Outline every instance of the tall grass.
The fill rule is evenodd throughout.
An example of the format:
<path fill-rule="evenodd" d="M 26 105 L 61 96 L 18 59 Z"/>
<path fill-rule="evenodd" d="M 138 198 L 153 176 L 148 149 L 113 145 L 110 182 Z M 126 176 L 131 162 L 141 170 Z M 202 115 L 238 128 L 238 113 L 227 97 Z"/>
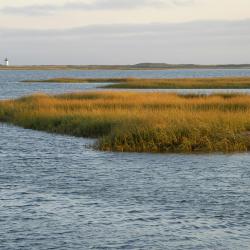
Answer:
<path fill-rule="evenodd" d="M 44 80 L 29 80 L 24 82 L 39 82 L 62 83 L 96 83 L 100 82 L 109 84 L 103 88 L 135 89 L 250 89 L 250 77 L 241 78 L 233 77 L 230 78 L 207 78 L 173 79 L 153 79 L 131 78 L 56 78 Z"/>
<path fill-rule="evenodd" d="M 0 102 L 0 121 L 10 123 L 32 129 L 77 136 L 98 138 L 97 147 L 101 150 L 136 152 L 236 152 L 249 151 L 250 145 L 250 96 L 246 95 L 222 94 L 208 96 L 190 95 L 183 95 L 160 93 L 96 92 L 69 94 L 50 96 L 42 94 L 20 98 L 21 99 Z"/>

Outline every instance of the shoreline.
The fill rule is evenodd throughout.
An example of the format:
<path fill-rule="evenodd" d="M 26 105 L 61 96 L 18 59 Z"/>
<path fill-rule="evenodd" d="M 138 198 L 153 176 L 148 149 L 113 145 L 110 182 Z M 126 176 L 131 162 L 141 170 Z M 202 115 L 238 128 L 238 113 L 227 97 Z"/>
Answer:
<path fill-rule="evenodd" d="M 0 71 L 3 70 L 30 70 L 30 71 L 34 70 L 39 70 L 43 71 L 50 70 L 48 71 L 55 70 L 78 71 L 89 71 L 102 70 L 133 71 L 139 70 L 142 71 L 152 71 L 163 70 L 161 71 L 168 70 L 250 70 L 250 65 L 226 65 L 216 66 L 204 65 L 180 66 L 176 65 L 172 66 L 171 65 L 163 67 L 152 67 L 148 66 L 146 67 L 142 67 L 134 65 L 89 65 L 91 66 L 85 65 L 81 66 L 73 65 L 35 65 L 13 66 L 6 66 L 0 65 Z"/>
<path fill-rule="evenodd" d="M 250 77 L 214 77 L 210 78 L 159 78 L 155 79 L 151 78 L 57 78 L 45 79 L 35 80 L 37 79 L 29 80 L 25 80 L 21 82 L 28 83 L 73 83 L 71 84 L 78 83 L 106 83 L 108 84 L 97 88 L 114 89 L 155 89 L 160 90 L 169 89 L 173 90 L 184 89 L 190 90 L 195 89 L 216 89 L 234 89 L 238 90 L 243 89 L 250 89 Z"/>
<path fill-rule="evenodd" d="M 0 122 L 19 126 L 24 128 L 72 136 L 98 139 L 94 147 L 102 151 L 152 153 L 187 153 L 191 154 L 202 153 L 237 153 L 250 151 L 250 96 L 242 94 L 216 94 L 208 96 L 155 93 L 105 92 L 97 92 L 93 91 L 70 94 L 50 95 L 40 94 L 22 97 L 14 100 L 0 101 Z"/>

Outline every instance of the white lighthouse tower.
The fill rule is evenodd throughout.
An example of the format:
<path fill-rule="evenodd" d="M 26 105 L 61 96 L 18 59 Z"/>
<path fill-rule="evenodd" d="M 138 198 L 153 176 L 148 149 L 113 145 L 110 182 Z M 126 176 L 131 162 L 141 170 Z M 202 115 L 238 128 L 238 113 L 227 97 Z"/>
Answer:
<path fill-rule="evenodd" d="M 9 61 L 7 57 L 5 59 L 5 66 L 9 66 Z"/>

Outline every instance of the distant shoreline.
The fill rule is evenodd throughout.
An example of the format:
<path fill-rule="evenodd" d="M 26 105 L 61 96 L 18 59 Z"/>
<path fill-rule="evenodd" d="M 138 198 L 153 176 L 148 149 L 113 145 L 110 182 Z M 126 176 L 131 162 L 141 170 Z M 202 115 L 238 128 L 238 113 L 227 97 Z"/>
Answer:
<path fill-rule="evenodd" d="M 219 70 L 232 69 L 250 69 L 250 64 L 239 64 L 217 65 L 207 65 L 185 64 L 172 64 L 150 63 L 140 63 L 142 64 L 128 65 L 35 65 L 13 66 L 8 66 L 0 65 L 0 70 L 184 70 L 188 69 L 193 70 L 198 69 L 196 70 L 203 69 Z"/>
<path fill-rule="evenodd" d="M 166 78 L 160 79 L 129 78 L 56 78 L 41 80 L 43 79 L 37 80 L 38 79 L 27 80 L 21 81 L 28 83 L 91 83 L 108 83 L 104 88 L 115 89 L 250 89 L 250 77 L 223 77 L 221 78 L 188 78 L 170 79 Z"/>

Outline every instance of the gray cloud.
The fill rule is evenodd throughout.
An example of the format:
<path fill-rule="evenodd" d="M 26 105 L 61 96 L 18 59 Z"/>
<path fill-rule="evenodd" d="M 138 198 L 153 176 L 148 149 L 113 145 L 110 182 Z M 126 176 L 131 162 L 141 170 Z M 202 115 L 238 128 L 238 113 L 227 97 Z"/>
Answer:
<path fill-rule="evenodd" d="M 144 25 L 103 25 L 82 27 L 64 30 L 30 30 L 0 29 L 1 42 L 0 45 L 0 51 L 11 58 L 13 63 L 22 64 L 128 64 L 146 61 L 176 63 L 250 63 L 249 59 L 250 49 L 250 20 L 242 21 L 210 21 L 169 24 L 160 23 Z"/>
<path fill-rule="evenodd" d="M 65 11 L 80 10 L 84 11 L 105 10 L 115 9 L 117 10 L 132 9 L 146 7 L 156 8 L 176 6 L 192 4 L 196 0 L 96 0 L 91 3 L 86 3 L 78 1 L 72 2 L 67 3 L 63 5 L 47 4 L 42 5 L 38 4 L 37 5 L 17 6 L 19 7 L 12 6 L 8 6 L 1 9 L 0 10 L 3 14 L 20 15 L 50 15 L 55 13 L 59 11 Z"/>
<path fill-rule="evenodd" d="M 162 23 L 140 24 L 122 24 L 100 25 L 93 25 L 68 29 L 48 29 L 50 30 L 42 29 L 0 29 L 0 35 L 6 37 L 29 37 L 33 38 L 37 37 L 41 38 L 42 37 L 89 37 L 96 36 L 105 37 L 120 36 L 124 37 L 129 36 L 143 36 L 141 35 L 149 36 L 160 35 L 164 34 L 170 36 L 191 36 L 197 36 L 202 38 L 202 35 L 213 38 L 220 36 L 250 36 L 250 19 L 246 20 L 240 21 L 197 21 L 182 23 Z"/>
<path fill-rule="evenodd" d="M 10 7 L 5 7 L 1 9 L 0 10 L 1 13 L 9 15 L 21 15 L 36 16 L 49 15 L 54 13 L 56 9 L 56 6 L 54 5 L 27 5 L 29 6 L 18 7 L 8 6 Z"/>

